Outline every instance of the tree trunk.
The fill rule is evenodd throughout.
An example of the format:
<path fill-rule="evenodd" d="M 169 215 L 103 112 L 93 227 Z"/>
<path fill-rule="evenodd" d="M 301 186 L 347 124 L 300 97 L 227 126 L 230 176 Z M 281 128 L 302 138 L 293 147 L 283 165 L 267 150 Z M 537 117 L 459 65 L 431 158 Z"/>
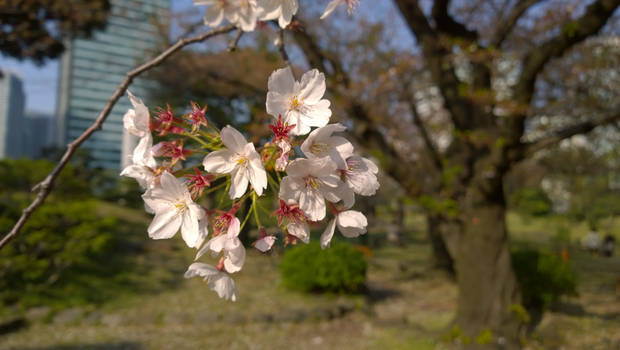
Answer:
<path fill-rule="evenodd" d="M 450 235 L 450 233 L 445 231 L 452 229 L 454 226 L 449 224 L 447 219 L 442 217 L 441 214 L 433 213 L 428 212 L 426 215 L 428 237 L 431 244 L 432 250 L 431 263 L 433 268 L 445 271 L 454 276 L 455 271 L 453 264 L 453 259 L 444 239 L 444 236 Z"/>
<path fill-rule="evenodd" d="M 501 184 L 492 186 L 489 190 L 487 181 L 484 187 L 473 184 L 469 186 L 460 202 L 461 216 L 461 228 L 454 257 L 459 289 L 458 309 L 456 323 L 471 342 L 470 348 L 481 349 L 517 349 L 519 342 L 520 321 L 513 312 L 513 305 L 520 304 L 520 294 L 518 285 L 511 263 L 505 219 L 505 207 L 504 196 Z"/>

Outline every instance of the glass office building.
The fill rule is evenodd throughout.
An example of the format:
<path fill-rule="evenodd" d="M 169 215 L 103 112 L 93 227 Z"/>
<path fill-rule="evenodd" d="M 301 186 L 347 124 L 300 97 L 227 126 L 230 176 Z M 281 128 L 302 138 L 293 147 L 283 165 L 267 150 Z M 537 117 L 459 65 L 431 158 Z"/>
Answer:
<path fill-rule="evenodd" d="M 25 96 L 22 79 L 16 73 L 6 70 L 0 72 L 0 158 L 17 158 L 25 155 L 26 140 L 24 133 L 25 128 L 24 121 L 24 116 Z"/>
<path fill-rule="evenodd" d="M 167 21 L 170 10 L 170 0 L 111 0 L 111 9 L 106 30 L 97 32 L 89 39 L 76 38 L 70 42 L 61 62 L 59 82 L 59 94 L 56 129 L 56 143 L 62 147 L 75 139 L 93 123 L 127 72 L 154 55 L 158 47 L 158 40 L 161 40 L 162 27 L 166 29 L 162 32 L 167 34 Z M 123 130 L 122 116 L 131 106 L 127 97 L 121 97 L 101 129 L 83 144 L 82 148 L 89 151 L 92 166 L 110 169 L 119 169 L 121 165 Z M 144 96 L 147 90 L 154 83 L 138 78 L 128 88 L 138 96 Z"/>

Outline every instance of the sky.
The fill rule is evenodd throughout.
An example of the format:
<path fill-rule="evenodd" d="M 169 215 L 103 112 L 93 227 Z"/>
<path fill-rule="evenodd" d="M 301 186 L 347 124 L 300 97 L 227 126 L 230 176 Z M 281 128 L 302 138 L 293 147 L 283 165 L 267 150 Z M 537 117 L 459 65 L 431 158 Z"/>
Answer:
<path fill-rule="evenodd" d="M 21 61 L 0 55 L 0 69 L 4 70 L 8 69 L 16 73 L 22 78 L 26 97 L 26 111 L 35 112 L 51 115 L 55 113 L 57 98 L 57 92 L 59 69 L 59 60 L 50 60 L 42 66 L 38 66 L 27 60 Z M 171 0 L 172 5 L 171 10 L 174 13 L 190 10 L 193 6 L 193 0 Z M 371 18 L 375 17 L 372 12 L 377 9 L 377 5 L 370 6 L 361 6 L 356 10 L 356 14 L 367 18 Z"/>
<path fill-rule="evenodd" d="M 0 70 L 9 70 L 18 74 L 22 79 L 26 96 L 26 111 L 35 112 L 51 115 L 55 112 L 57 100 L 57 92 L 59 69 L 59 60 L 50 60 L 42 66 L 38 66 L 28 60 L 22 61 L 7 57 L 0 54 Z M 189 8 L 192 4 L 192 0 L 172 0 L 172 11 L 174 12 Z"/>

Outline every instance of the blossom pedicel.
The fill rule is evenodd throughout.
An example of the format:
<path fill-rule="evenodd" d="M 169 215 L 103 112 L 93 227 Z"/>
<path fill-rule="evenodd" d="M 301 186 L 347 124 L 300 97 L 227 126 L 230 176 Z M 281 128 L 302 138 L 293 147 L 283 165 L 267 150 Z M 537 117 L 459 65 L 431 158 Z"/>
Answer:
<path fill-rule="evenodd" d="M 142 196 L 146 211 L 155 215 L 147 231 L 152 239 L 168 239 L 180 232 L 186 246 L 198 250 L 195 260 L 210 256 L 217 261 L 211 265 L 199 262 L 192 263 L 185 274 L 186 278 L 200 276 L 219 297 L 233 301 L 237 300 L 237 290 L 231 274 L 241 271 L 246 257 L 246 250 L 238 237 L 248 219 L 253 215 L 260 235 L 252 245 L 263 254 L 272 249 L 278 237 L 267 232 L 260 222 L 258 199 L 268 191 L 277 199 L 274 213 L 285 244 L 310 241 L 310 224 L 317 225 L 323 221 L 325 229 L 320 239 L 322 248 L 328 248 L 337 227 L 344 237 L 356 237 L 367 232 L 367 219 L 360 211 L 351 210 L 356 195 L 372 196 L 380 186 L 377 180 L 378 167 L 371 161 L 354 154 L 354 146 L 340 134 L 347 129 L 341 123 L 329 124 L 331 114 L 330 101 L 323 98 L 326 91 L 325 75 L 315 69 L 306 72 L 298 82 L 289 67 L 274 71 L 269 78 L 266 111 L 276 119 L 269 127 L 273 133 L 273 138 L 258 148 L 233 126 L 224 126 L 220 131 L 207 117 L 207 107 L 191 102 L 191 111 L 178 118 L 170 106 L 156 109 L 153 118 L 141 99 L 128 92 L 132 107 L 123 118 L 125 130 L 140 139 L 131 156 L 131 164 L 122 170 L 121 175 L 136 179 L 145 192 Z M 195 5 L 208 5 L 204 23 L 215 27 L 225 19 L 247 32 L 255 29 L 257 20 L 276 20 L 281 28 L 288 27 L 299 6 L 298 0 L 195 0 Z M 204 200 L 221 188 L 232 200 L 231 208 L 203 207 Z M 341 3 L 346 3 L 350 10 L 358 2 L 353 0 L 331 1 L 325 16 Z M 251 202 L 243 221 L 237 216 L 237 211 L 246 200 Z M 291 151 L 298 145 L 302 155 Z M 204 154 L 201 165 L 195 158 Z"/>

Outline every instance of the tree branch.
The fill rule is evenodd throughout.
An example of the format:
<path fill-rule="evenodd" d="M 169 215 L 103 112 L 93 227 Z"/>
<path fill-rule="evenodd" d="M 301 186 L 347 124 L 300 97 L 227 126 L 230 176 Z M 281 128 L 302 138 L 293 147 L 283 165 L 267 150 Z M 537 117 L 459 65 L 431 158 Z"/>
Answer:
<path fill-rule="evenodd" d="M 497 47 L 501 46 L 504 41 L 511 32 L 523 14 L 532 6 L 537 3 L 543 0 L 520 0 L 514 6 L 512 10 L 506 19 L 501 19 L 500 17 L 500 22 L 496 29 L 494 34 L 490 41 L 489 45 Z"/>
<path fill-rule="evenodd" d="M 244 31 L 238 28 L 234 38 L 232 39 L 227 48 L 227 51 L 230 52 L 236 51 L 238 44 L 240 40 L 244 33 Z"/>
<path fill-rule="evenodd" d="M 434 84 L 438 87 L 444 100 L 444 106 L 449 112 L 450 117 L 457 130 L 468 130 L 476 126 L 476 124 L 488 122 L 489 119 L 479 120 L 471 116 L 488 116 L 481 107 L 465 98 L 459 88 L 461 84 L 455 73 L 454 65 L 451 61 L 451 53 L 440 41 L 440 36 L 430 25 L 417 0 L 394 0 L 398 6 L 412 33 L 416 37 L 422 48 L 424 59 L 431 72 Z M 488 74 L 477 74 L 486 70 L 477 68 L 476 78 L 483 86 L 488 80 Z"/>
<path fill-rule="evenodd" d="M 327 74 L 328 70 L 326 64 L 327 62 L 333 69 L 333 77 L 337 82 L 349 87 L 350 81 L 339 60 L 335 59 L 332 54 L 326 52 L 319 46 L 314 38 L 309 33 L 305 31 L 294 31 L 293 34 L 296 42 L 303 52 L 309 62 L 310 66 L 314 67 Z"/>
<path fill-rule="evenodd" d="M 521 74 L 518 82 L 515 88 L 515 96 L 518 102 L 523 103 L 529 103 L 533 95 L 537 75 L 541 72 L 544 67 L 552 58 L 561 56 L 566 50 L 590 36 L 597 33 L 606 23 L 613 14 L 620 4 L 620 0 L 598 0 L 586 7 L 586 12 L 578 19 L 565 24 L 561 30 L 561 33 L 546 42 L 541 46 L 532 48 L 525 56 L 523 61 Z"/>
<path fill-rule="evenodd" d="M 124 94 L 127 88 L 136 77 L 162 63 L 170 56 L 184 47 L 190 44 L 204 41 L 212 37 L 230 32 L 236 28 L 232 24 L 228 26 L 217 28 L 190 38 L 180 39 L 173 45 L 153 59 L 134 69 L 127 73 L 124 79 L 107 102 L 105 106 L 91 126 L 72 142 L 68 144 L 67 148 L 60 161 L 46 178 L 34 187 L 32 191 L 39 191 L 35 198 L 28 207 L 23 210 L 22 214 L 9 233 L 7 233 L 0 242 L 0 250 L 12 240 L 18 236 L 26 222 L 38 207 L 42 205 L 52 190 L 56 179 L 72 157 L 81 144 L 89 138 L 94 133 L 102 128 L 102 125 L 107 118 L 116 103 Z"/>
<path fill-rule="evenodd" d="M 535 141 L 522 144 L 523 150 L 522 157 L 529 157 L 538 151 L 560 142 L 563 140 L 579 134 L 586 134 L 598 127 L 612 124 L 620 121 L 620 113 L 615 114 L 598 121 L 589 120 L 566 128 L 561 130 L 559 130 L 548 136 Z"/>
<path fill-rule="evenodd" d="M 472 41 L 476 41 L 478 38 L 477 32 L 469 30 L 465 25 L 454 20 L 449 14 L 448 9 L 450 4 L 450 0 L 435 0 L 432 10 L 432 16 L 435 22 L 437 31 L 447 34 L 454 37 L 457 37 Z"/>

